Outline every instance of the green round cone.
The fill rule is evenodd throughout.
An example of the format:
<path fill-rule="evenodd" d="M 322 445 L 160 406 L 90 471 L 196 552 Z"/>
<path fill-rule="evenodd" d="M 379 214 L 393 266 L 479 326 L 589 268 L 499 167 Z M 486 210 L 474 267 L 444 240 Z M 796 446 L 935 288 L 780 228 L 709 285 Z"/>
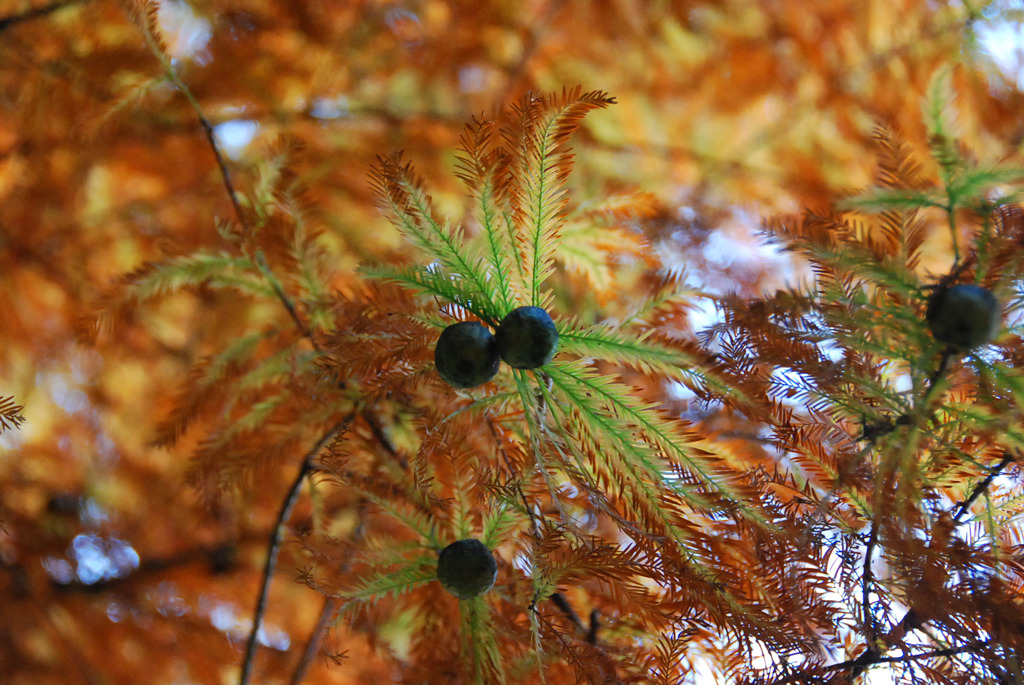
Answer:
<path fill-rule="evenodd" d="M 434 358 L 436 367 L 443 380 L 454 387 L 463 389 L 481 385 L 491 380 L 497 373 L 500 361 L 495 339 L 489 329 L 477 322 L 460 322 L 447 327 L 442 332 L 435 346 Z"/>
<path fill-rule="evenodd" d="M 479 540 L 470 538 L 457 541 L 447 546 L 441 551 L 437 566 L 437 577 L 444 588 L 450 593 L 460 599 L 471 599 L 482 595 L 493 587 L 497 574 L 496 560 L 490 550 Z"/>
<path fill-rule="evenodd" d="M 941 289 L 934 294 L 929 302 L 926 317 L 931 331 L 936 340 L 962 351 L 966 351 L 988 343 L 997 336 L 1001 322 L 1001 314 L 999 302 L 991 290 L 972 284 L 959 284 L 946 289 Z"/>
<path fill-rule="evenodd" d="M 548 313 L 540 307 L 524 306 L 513 310 L 502 320 L 495 334 L 498 350 L 502 360 L 510 366 L 521 369 L 533 369 L 538 368 L 550 362 L 558 348 L 559 336 L 555 326 Z"/>

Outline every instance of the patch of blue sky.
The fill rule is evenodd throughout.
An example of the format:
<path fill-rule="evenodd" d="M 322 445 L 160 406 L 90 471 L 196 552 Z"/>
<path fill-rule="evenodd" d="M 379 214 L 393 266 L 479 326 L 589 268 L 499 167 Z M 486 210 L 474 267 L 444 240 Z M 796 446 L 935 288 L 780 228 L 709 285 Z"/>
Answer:
<path fill-rule="evenodd" d="M 244 119 L 233 119 L 214 126 L 215 137 L 219 146 L 227 156 L 233 160 L 239 159 L 245 152 L 259 130 L 259 125 L 255 121 Z"/>
<path fill-rule="evenodd" d="M 218 630 L 236 639 L 244 639 L 251 629 L 252 621 L 248 615 L 243 613 L 231 603 L 205 598 L 200 601 L 201 611 L 206 608 L 211 625 Z M 257 630 L 257 643 L 281 651 L 287 651 L 290 646 L 290 638 L 287 633 L 273 626 L 264 624 Z"/>
<path fill-rule="evenodd" d="M 212 27 L 208 20 L 197 15 L 190 4 L 181 0 L 168 0 L 160 3 L 158 14 L 159 25 L 163 40 L 172 59 L 172 64 L 184 59 L 189 59 L 199 64 L 206 64 L 212 58 L 206 49 L 212 34 Z"/>
<path fill-rule="evenodd" d="M 139 555 L 131 545 L 123 540 L 90 534 L 80 534 L 74 538 L 68 551 L 68 560 L 57 557 L 47 557 L 42 563 L 49 576 L 58 583 L 67 584 L 76 580 L 85 585 L 90 585 L 100 582 L 126 576 L 139 566 Z"/>
<path fill-rule="evenodd" d="M 340 118 L 350 115 L 348 98 L 342 94 L 334 97 L 320 97 L 315 99 L 310 109 L 310 115 L 315 118 L 321 120 L 331 120 Z"/>
<path fill-rule="evenodd" d="M 1014 83 L 1017 88 L 1024 89 L 1024 22 L 1019 20 L 1020 13 L 1024 8 L 1018 0 L 1003 0 L 988 4 L 982 12 L 984 19 L 975 23 L 973 29 L 980 48 L 988 56 L 1003 75 Z M 1014 11 L 1018 18 L 1014 18 Z"/>

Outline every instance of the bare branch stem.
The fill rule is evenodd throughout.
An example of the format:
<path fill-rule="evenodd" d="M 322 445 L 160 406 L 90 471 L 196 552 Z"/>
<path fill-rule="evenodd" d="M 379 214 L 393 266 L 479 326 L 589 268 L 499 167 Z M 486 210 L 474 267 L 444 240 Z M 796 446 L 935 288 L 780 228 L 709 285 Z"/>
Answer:
<path fill-rule="evenodd" d="M 315 656 L 319 651 L 336 613 L 339 605 L 338 599 L 333 597 L 326 597 L 316 626 L 311 634 L 290 681 L 291 685 L 299 685 L 303 680 Z"/>
<path fill-rule="evenodd" d="M 915 661 L 952 656 L 966 652 L 970 652 L 989 645 L 991 641 L 978 641 L 962 645 L 937 649 L 919 653 L 888 657 L 879 655 L 870 651 L 866 652 L 856 659 L 846 661 L 826 666 L 812 673 L 795 673 L 777 682 L 776 685 L 784 685 L 802 682 L 819 684 L 825 682 L 821 677 L 826 673 L 833 673 L 853 669 L 857 672 L 861 672 L 871 665 L 884 664 L 907 663 Z M 842 682 L 853 682 L 849 680 Z"/>
<path fill-rule="evenodd" d="M 238 222 L 246 236 L 252 236 L 252 230 L 243 210 L 226 161 L 217 143 L 214 128 L 191 89 L 181 80 L 173 64 L 151 31 L 144 19 L 140 26 L 152 53 L 160 60 L 167 78 L 184 96 L 195 113 L 204 133 L 221 175 L 223 184 L 228 195 Z M 299 315 L 294 303 L 268 265 L 262 253 L 258 252 L 252 258 L 256 267 L 271 286 L 303 337 L 307 338 L 317 351 L 321 351 L 319 346 L 308 327 Z"/>
<path fill-rule="evenodd" d="M 283 501 L 268 543 L 268 550 L 263 572 L 263 578 L 259 595 L 257 599 L 251 630 L 247 642 L 239 684 L 246 685 L 249 681 L 253 665 L 258 633 L 266 609 L 269 590 L 276 567 L 278 554 L 285 525 L 298 498 L 303 482 L 312 469 L 313 460 L 333 436 L 345 429 L 355 416 L 355 413 L 349 413 L 325 432 L 303 459 L 296 477 L 291 484 Z"/>
<path fill-rule="evenodd" d="M 1000 462 L 991 468 L 985 479 L 976 486 L 966 500 L 959 505 L 956 512 L 953 516 L 953 520 L 959 524 L 960 519 L 977 499 L 977 498 L 986 492 L 994 480 L 1014 459 L 1011 453 L 1007 451 Z"/>
<path fill-rule="evenodd" d="M 874 549 L 877 543 L 878 531 L 878 523 L 877 518 L 873 518 L 865 553 L 864 566 L 862 576 L 862 589 L 863 617 L 868 643 L 868 650 L 876 649 L 875 643 L 877 632 L 874 619 L 874 615 L 871 610 L 870 595 L 873 578 L 872 564 Z"/>
<path fill-rule="evenodd" d="M 225 187 L 240 225 L 247 235 L 251 233 L 249 226 L 242 209 L 225 160 L 216 141 L 215 131 L 209 119 L 205 114 L 194 95 L 185 83 L 181 80 L 173 66 L 160 49 L 154 49 L 164 64 L 167 76 L 175 86 L 186 98 L 198 118 L 217 163 Z"/>

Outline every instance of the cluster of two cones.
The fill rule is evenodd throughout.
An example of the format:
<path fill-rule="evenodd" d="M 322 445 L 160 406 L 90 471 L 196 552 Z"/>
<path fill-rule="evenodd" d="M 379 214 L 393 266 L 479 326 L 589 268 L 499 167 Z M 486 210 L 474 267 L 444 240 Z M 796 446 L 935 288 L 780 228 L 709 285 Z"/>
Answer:
<path fill-rule="evenodd" d="M 502 320 L 494 334 L 482 323 L 466 321 L 448 326 L 441 334 L 435 347 L 435 366 L 444 381 L 456 388 L 471 388 L 488 382 L 496 375 L 501 361 L 517 369 L 536 369 L 550 362 L 558 348 L 558 333 L 548 313 L 540 307 L 524 306 L 515 309 Z"/>

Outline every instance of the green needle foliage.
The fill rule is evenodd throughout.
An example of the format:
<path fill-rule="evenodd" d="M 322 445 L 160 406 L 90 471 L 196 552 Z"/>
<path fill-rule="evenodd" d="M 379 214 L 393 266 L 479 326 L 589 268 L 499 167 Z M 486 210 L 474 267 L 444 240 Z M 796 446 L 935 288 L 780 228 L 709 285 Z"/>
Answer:
<path fill-rule="evenodd" d="M 567 142 L 587 112 L 615 102 L 600 91 L 584 93 L 578 90 L 544 98 L 528 97 L 514 107 L 500 146 L 493 139 L 493 123 L 475 120 L 464 135 L 460 175 L 476 201 L 475 214 L 481 234 L 472 240 L 437 214 L 421 180 L 400 157 L 382 158 L 372 177 L 377 197 L 403 235 L 422 252 L 427 264 L 399 267 L 377 266 L 366 269 L 366 274 L 394 281 L 458 307 L 493 326 L 518 304 L 547 305 L 552 299 L 542 287 L 552 273 L 568 202 L 565 185 L 573 159 Z M 636 400 L 629 388 L 594 370 L 595 360 L 632 366 L 648 373 L 706 383 L 714 382 L 698 354 L 649 339 L 651 331 L 639 333 L 599 326 L 580 326 L 554 312 L 564 352 L 537 374 L 517 375 L 520 400 L 532 418 L 534 444 L 560 443 L 575 469 L 584 450 L 595 459 L 586 469 L 589 481 L 636 482 L 636 513 L 660 511 L 659 495 L 664 487 L 698 508 L 743 507 L 744 497 L 716 472 L 714 455 L 691 448 L 677 421 L 666 420 L 654 408 Z"/>
<path fill-rule="evenodd" d="M 568 210 L 566 183 L 573 159 L 568 142 L 588 112 L 613 103 L 604 93 L 573 91 L 557 96 L 526 98 L 511 109 L 499 139 L 495 122 L 475 120 L 463 134 L 459 173 L 473 201 L 472 223 L 460 226 L 438 214 L 422 180 L 401 156 L 381 157 L 371 179 L 379 204 L 422 258 L 418 264 L 366 266 L 364 274 L 431 298 L 442 314 L 411 314 L 435 337 L 453 319 L 475 318 L 494 328 L 515 306 L 532 305 L 549 309 L 562 343 L 553 361 L 531 373 L 504 368 L 492 382 L 466 393 L 469 404 L 438 420 L 445 426 L 436 444 L 449 446 L 468 440 L 464 419 L 488 422 L 493 440 L 478 441 L 477 451 L 453 458 L 477 472 L 474 476 L 457 476 L 455 502 L 449 501 L 451 540 L 480 533 L 469 526 L 471 491 L 482 486 L 492 489 L 491 508 L 478 523 L 489 546 L 519 530 L 543 548 L 554 534 L 564 544 L 591 545 L 577 517 L 582 510 L 605 519 L 636 548 L 628 562 L 613 554 L 611 565 L 621 564 L 620 573 L 664 586 L 639 601 L 648 607 L 678 595 L 685 602 L 704 606 L 714 621 L 739 623 L 775 642 L 793 641 L 770 628 L 762 604 L 774 602 L 779 589 L 763 588 L 752 594 L 745 580 L 729 579 L 722 566 L 733 554 L 750 552 L 753 546 L 743 541 L 749 530 L 769 531 L 774 525 L 746 475 L 743 459 L 689 431 L 681 419 L 668 415 L 607 369 L 632 369 L 660 383 L 681 382 L 706 395 L 722 395 L 742 404 L 743 392 L 722 380 L 711 357 L 693 343 L 660 336 L 651 327 L 583 325 L 558 311 L 554 295 L 544 289 L 554 270 Z M 442 476 L 430 446 L 422 442 L 416 460 L 417 480 L 427 497 L 440 504 L 431 487 Z M 531 606 L 547 598 L 554 586 L 536 580 L 552 559 L 531 554 L 535 583 Z M 531 621 L 532 643 L 542 643 L 542 624 Z M 647 313 L 664 302 L 665 293 L 639 310 Z M 502 404 L 504 415 L 491 411 L 494 400 Z M 628 212 L 621 197 L 613 211 Z"/>

